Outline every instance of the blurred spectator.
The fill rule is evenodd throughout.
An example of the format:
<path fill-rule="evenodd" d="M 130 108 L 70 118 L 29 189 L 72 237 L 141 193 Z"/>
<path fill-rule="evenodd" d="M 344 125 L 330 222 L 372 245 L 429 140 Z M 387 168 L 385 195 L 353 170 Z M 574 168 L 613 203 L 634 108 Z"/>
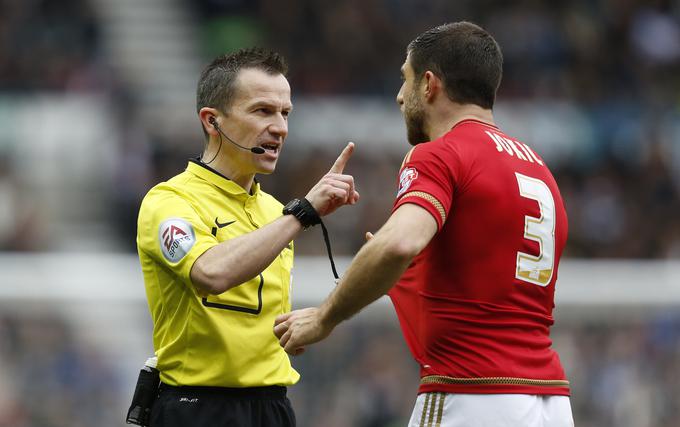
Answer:
<path fill-rule="evenodd" d="M 119 402 L 120 390 L 111 368 L 101 363 L 101 355 L 75 338 L 72 330 L 61 317 L 51 314 L 34 315 L 25 314 L 17 316 L 4 314 L 0 319 L 0 405 L 0 427 L 12 427 L 109 426 L 120 425 L 121 416 L 115 409 L 121 406 Z"/>
<path fill-rule="evenodd" d="M 88 0 L 69 0 L 56 2 L 47 0 L 18 1 L 14 0 L 0 0 L 0 90 L 14 92 L 21 91 L 58 90 L 67 88 L 80 89 L 87 89 L 98 79 L 96 71 L 92 64 L 98 52 L 99 33 L 97 24 Z"/>
<path fill-rule="evenodd" d="M 31 251 L 40 249 L 42 245 L 38 238 L 42 233 L 43 223 L 38 220 L 39 216 L 31 199 L 26 197 L 25 193 L 21 191 L 22 185 L 15 179 L 9 157 L 0 152 L 0 251 Z"/>

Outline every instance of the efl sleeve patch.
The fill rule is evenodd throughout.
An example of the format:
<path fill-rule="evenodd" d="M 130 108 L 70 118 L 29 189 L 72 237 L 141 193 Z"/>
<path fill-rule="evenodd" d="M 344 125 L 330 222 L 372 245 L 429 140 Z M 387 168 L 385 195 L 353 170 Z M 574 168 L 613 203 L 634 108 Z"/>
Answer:
<path fill-rule="evenodd" d="M 158 237 L 161 250 L 164 256 L 169 262 L 174 263 L 178 262 L 187 255 L 196 242 L 196 238 L 194 230 L 191 224 L 182 219 L 176 218 L 170 218 L 160 224 Z"/>
<path fill-rule="evenodd" d="M 400 172 L 398 180 L 398 189 L 396 199 L 393 208 L 393 212 L 404 203 L 411 203 L 419 205 L 429 211 L 438 223 L 440 230 L 444 224 L 452 204 L 457 185 L 456 175 L 459 168 L 459 159 L 454 144 L 448 144 L 444 141 L 437 140 L 424 144 L 419 144 L 410 151 Z"/>
<path fill-rule="evenodd" d="M 418 172 L 415 168 L 411 167 L 407 167 L 401 172 L 399 180 L 399 187 L 396 198 L 398 198 L 408 190 L 412 183 L 418 176 Z"/>

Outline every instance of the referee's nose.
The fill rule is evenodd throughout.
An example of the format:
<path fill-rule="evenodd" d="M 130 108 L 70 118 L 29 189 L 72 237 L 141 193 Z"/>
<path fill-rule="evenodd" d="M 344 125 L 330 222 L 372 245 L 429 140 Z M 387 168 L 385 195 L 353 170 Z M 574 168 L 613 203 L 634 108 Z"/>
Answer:
<path fill-rule="evenodd" d="M 285 139 L 288 133 L 288 123 L 286 118 L 281 114 L 277 114 L 275 120 L 270 124 L 269 128 L 269 132 L 273 135 L 282 139 Z"/>

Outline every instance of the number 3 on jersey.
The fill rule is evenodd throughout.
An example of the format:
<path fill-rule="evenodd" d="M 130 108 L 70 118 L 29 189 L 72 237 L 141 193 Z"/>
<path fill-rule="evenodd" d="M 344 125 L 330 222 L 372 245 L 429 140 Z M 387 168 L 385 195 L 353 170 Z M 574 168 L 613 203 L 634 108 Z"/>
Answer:
<path fill-rule="evenodd" d="M 539 244 L 539 254 L 536 256 L 522 252 L 517 252 L 516 271 L 516 278 L 520 280 L 544 287 L 550 283 L 553 273 L 555 249 L 555 208 L 554 199 L 548 186 L 541 180 L 523 175 L 515 172 L 519 188 L 520 195 L 538 202 L 540 213 L 540 218 L 525 215 L 524 238 L 535 241 Z"/>

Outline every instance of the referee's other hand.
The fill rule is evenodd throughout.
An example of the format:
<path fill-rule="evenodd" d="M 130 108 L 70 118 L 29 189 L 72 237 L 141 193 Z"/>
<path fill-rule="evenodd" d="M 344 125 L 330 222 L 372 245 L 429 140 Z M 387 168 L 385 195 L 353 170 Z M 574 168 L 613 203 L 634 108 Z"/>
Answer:
<path fill-rule="evenodd" d="M 324 327 L 320 321 L 318 308 L 304 308 L 306 309 L 295 310 L 279 316 L 275 319 L 274 332 L 275 336 L 279 339 L 280 344 L 288 354 L 295 356 L 302 354 L 305 350 L 305 346 L 322 340 L 329 335 L 332 330 Z"/>
<path fill-rule="evenodd" d="M 342 173 L 353 152 L 355 147 L 354 142 L 349 142 L 340 154 L 330 169 L 309 192 L 306 197 L 316 210 L 320 216 L 325 216 L 333 212 L 343 205 L 352 205 L 358 202 L 360 196 L 355 188 L 353 176 Z"/>

